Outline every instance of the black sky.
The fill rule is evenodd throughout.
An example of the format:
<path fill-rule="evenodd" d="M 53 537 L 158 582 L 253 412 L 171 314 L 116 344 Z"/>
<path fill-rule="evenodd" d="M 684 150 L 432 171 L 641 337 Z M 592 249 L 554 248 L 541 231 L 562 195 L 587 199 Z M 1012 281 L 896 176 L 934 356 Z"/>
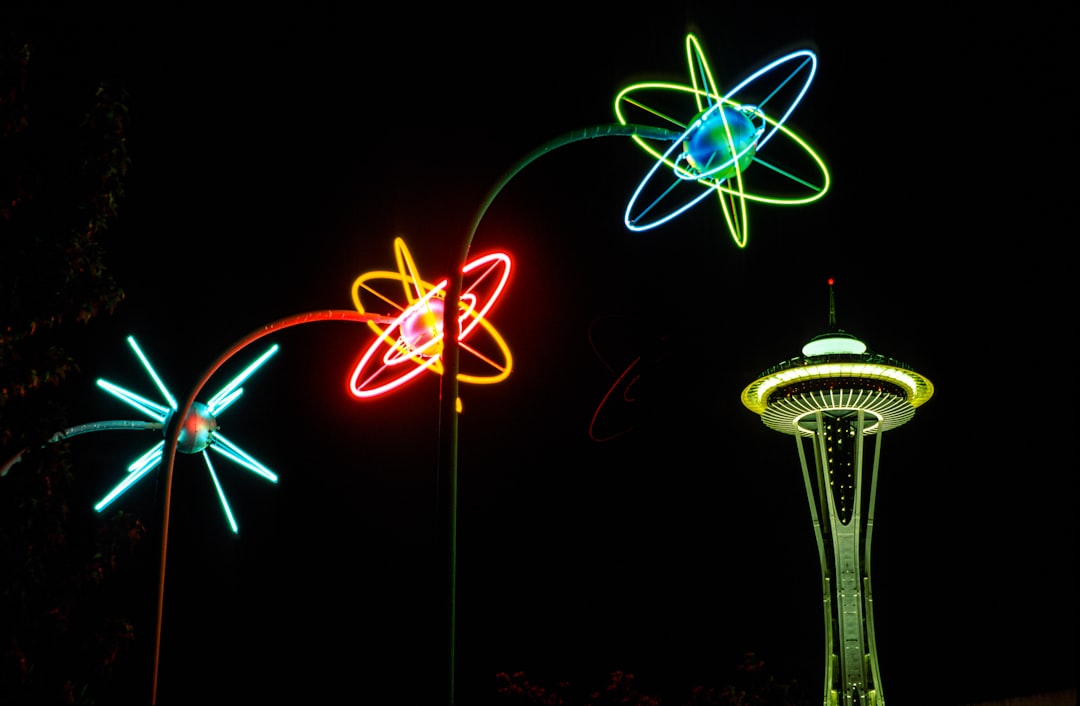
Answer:
<path fill-rule="evenodd" d="M 56 70 L 75 57 L 95 62 L 130 90 L 132 167 L 119 221 L 108 242 L 112 267 L 128 296 L 84 367 L 86 422 L 130 412 L 92 384 L 97 377 L 152 395 L 123 338 L 134 334 L 176 395 L 237 339 L 268 323 L 304 311 L 350 308 L 349 286 L 362 271 L 394 268 L 392 240 L 402 235 L 430 280 L 442 277 L 481 200 L 504 172 L 537 146 L 568 130 L 613 122 L 616 91 L 646 77 L 685 81 L 684 35 L 696 31 L 723 86 L 795 47 L 818 51 L 818 76 L 791 123 L 829 163 L 834 190 L 819 203 L 787 211 L 752 205 L 750 243 L 736 250 L 712 202 L 653 232 L 632 234 L 621 225 L 626 199 L 652 163 L 626 138 L 605 138 L 569 145 L 540 158 L 509 183 L 481 222 L 472 250 L 506 249 L 516 259 L 513 280 L 492 319 L 514 351 L 516 371 L 500 386 L 464 386 L 460 444 L 458 679 L 462 703 L 490 696 L 496 672 L 522 670 L 538 679 L 602 680 L 610 669 L 633 671 L 642 687 L 682 699 L 693 684 L 715 684 L 750 650 L 819 693 L 822 638 L 819 571 L 796 449 L 741 405 L 739 395 L 761 370 L 794 354 L 827 324 L 826 278 L 836 278 L 838 323 L 879 352 L 907 362 L 935 383 L 936 393 L 909 424 L 885 436 L 873 543 L 875 614 L 885 693 L 897 703 L 920 703 L 963 704 L 1075 686 L 1075 475 L 1066 377 L 1074 315 L 1064 244 L 1076 231 L 1059 165 L 1074 142 L 1064 114 L 1063 17 L 943 16 L 906 7 L 865 16 L 691 2 L 654 9 L 517 6 L 493 13 L 444 8 L 365 11 L 341 5 L 288 3 L 251 13 L 169 3 L 118 14 L 57 12 Z M 385 399 L 359 403 L 346 395 L 347 373 L 371 335 L 360 325 L 319 322 L 273 336 L 282 349 L 221 420 L 228 436 L 281 475 L 277 487 L 223 462 L 216 465 L 241 525 L 239 538 L 228 533 L 200 460 L 180 456 L 173 490 L 159 702 L 420 701 L 441 699 L 446 589 L 438 474 L 437 379 L 432 375 Z M 634 431 L 603 445 L 588 440 L 588 421 L 614 377 L 588 343 L 590 329 L 607 335 L 611 363 L 644 354 L 651 394 Z M 92 497 L 106 491 L 148 439 L 98 433 L 73 443 Z M 125 499 L 157 536 L 155 487 L 148 481 Z"/>

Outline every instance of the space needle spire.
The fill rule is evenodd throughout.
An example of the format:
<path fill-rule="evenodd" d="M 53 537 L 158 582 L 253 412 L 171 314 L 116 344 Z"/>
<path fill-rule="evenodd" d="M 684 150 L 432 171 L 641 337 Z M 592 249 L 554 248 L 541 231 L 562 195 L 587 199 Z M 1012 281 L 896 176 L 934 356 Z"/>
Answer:
<path fill-rule="evenodd" d="M 834 280 L 831 278 L 828 279 L 829 295 L 828 327 L 830 331 L 836 329 L 835 295 L 834 292 Z"/>
<path fill-rule="evenodd" d="M 824 614 L 824 706 L 885 706 L 875 640 L 870 580 L 870 548 L 882 433 L 910 421 L 916 409 L 933 395 L 933 384 L 909 366 L 897 360 L 871 352 L 864 342 L 836 326 L 834 281 L 829 279 L 829 330 L 811 339 L 802 347 L 802 354 L 770 367 L 744 389 L 741 402 L 771 428 L 795 438 L 821 567 Z M 870 468 L 865 468 L 868 438 L 875 440 Z"/>

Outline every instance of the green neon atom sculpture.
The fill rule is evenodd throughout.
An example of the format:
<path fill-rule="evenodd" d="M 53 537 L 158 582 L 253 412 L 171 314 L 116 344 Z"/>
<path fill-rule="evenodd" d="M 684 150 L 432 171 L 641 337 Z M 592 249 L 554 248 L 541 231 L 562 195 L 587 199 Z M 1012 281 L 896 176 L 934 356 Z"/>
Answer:
<path fill-rule="evenodd" d="M 809 145 L 784 124 L 803 98 L 816 72 L 817 56 L 809 50 L 794 51 L 766 65 L 722 95 L 696 36 L 686 35 L 686 48 L 691 85 L 657 82 L 637 83 L 621 90 L 615 100 L 615 114 L 621 125 L 662 121 L 666 127 L 674 126 L 682 132 L 675 142 L 651 139 L 643 132 L 631 138 L 656 160 L 633 194 L 625 211 L 624 222 L 631 231 L 647 231 L 676 217 L 713 193 L 719 197 L 722 213 L 733 240 L 740 249 L 746 247 L 748 236 L 747 201 L 779 205 L 808 204 L 821 198 L 828 191 L 830 179 L 825 164 Z M 764 146 L 779 137 L 770 147 L 768 162 L 761 156 Z M 813 177 L 798 176 L 809 171 Z"/>
<path fill-rule="evenodd" d="M 155 371 L 133 337 L 126 339 L 163 396 L 167 406 L 156 403 L 100 378 L 96 383 L 103 389 L 149 416 L 154 422 L 143 428 L 161 429 L 166 436 L 173 423 L 181 424 L 176 450 L 190 454 L 200 453 L 205 462 L 228 522 L 234 534 L 238 533 L 238 527 L 214 467 L 206 450 L 209 449 L 276 484 L 279 477 L 223 436 L 218 429 L 217 418 L 240 397 L 244 389 L 239 386 L 279 350 L 276 344 L 271 347 L 205 403 L 194 403 L 181 421 L 174 418 L 179 405 Z M 164 438 L 129 466 L 125 478 L 93 507 L 100 513 L 161 463 L 165 449 Z"/>

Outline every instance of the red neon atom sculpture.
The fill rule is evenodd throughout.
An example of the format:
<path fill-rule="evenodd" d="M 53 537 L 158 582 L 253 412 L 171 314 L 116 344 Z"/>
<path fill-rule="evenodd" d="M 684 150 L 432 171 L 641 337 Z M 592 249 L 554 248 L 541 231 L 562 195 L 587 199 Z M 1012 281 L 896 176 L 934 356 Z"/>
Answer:
<path fill-rule="evenodd" d="M 367 322 L 377 336 L 354 367 L 349 384 L 350 393 L 358 398 L 372 398 L 399 387 L 427 370 L 443 375 L 443 325 L 447 279 L 432 284 L 422 279 L 403 238 L 395 238 L 394 246 L 398 271 L 373 271 L 360 276 L 353 282 L 352 295 L 355 306 L 362 315 L 365 311 L 364 298 L 373 296 L 401 313 L 386 327 L 375 321 Z M 508 254 L 496 252 L 476 258 L 462 267 L 463 281 L 458 307 L 460 349 L 487 368 L 482 374 L 459 372 L 458 381 L 490 385 L 508 377 L 512 367 L 512 357 L 504 340 L 485 317 L 505 288 L 511 267 Z M 488 334 L 486 345 L 482 347 L 466 340 L 482 332 Z M 386 283 L 396 292 L 386 294 L 374 285 Z"/>

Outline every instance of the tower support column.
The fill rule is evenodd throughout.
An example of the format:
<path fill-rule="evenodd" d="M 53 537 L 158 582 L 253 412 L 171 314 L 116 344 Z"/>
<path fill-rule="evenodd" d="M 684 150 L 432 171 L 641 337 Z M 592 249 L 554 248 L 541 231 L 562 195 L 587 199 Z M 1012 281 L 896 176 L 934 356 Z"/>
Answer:
<path fill-rule="evenodd" d="M 825 626 L 825 681 L 824 706 L 885 706 L 880 685 L 872 627 L 872 606 L 869 600 L 869 575 L 870 535 L 879 455 L 876 451 L 869 473 L 864 472 L 863 465 L 867 420 L 863 410 L 817 410 L 812 417 L 803 419 L 801 425 L 807 435 L 796 435 L 822 573 Z M 813 470 L 808 465 L 808 455 L 803 447 L 808 443 L 812 448 Z M 880 444 L 880 436 L 875 434 L 876 444 Z"/>

